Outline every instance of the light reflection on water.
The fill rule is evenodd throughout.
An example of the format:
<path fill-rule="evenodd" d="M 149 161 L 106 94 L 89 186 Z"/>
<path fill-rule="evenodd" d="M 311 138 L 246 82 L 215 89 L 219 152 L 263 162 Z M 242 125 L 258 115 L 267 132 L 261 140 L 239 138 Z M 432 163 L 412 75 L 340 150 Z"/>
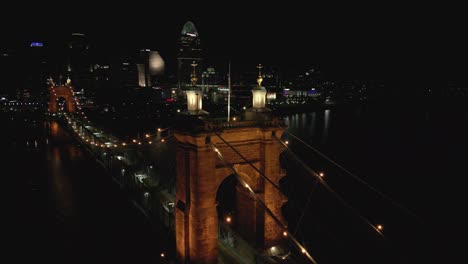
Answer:
<path fill-rule="evenodd" d="M 142 218 L 131 204 L 124 192 L 115 186 L 104 171 L 84 149 L 61 127 L 55 122 L 51 122 L 47 132 L 49 144 L 44 144 L 47 167 L 47 190 L 48 200 L 54 212 L 54 220 L 60 227 L 54 227 L 53 232 L 64 233 L 65 238 L 60 238 L 60 242 L 71 241 L 66 251 L 68 255 L 74 254 L 83 264 L 85 259 L 98 257 L 107 260 L 99 262 L 118 262 L 125 258 L 125 263 L 132 263 L 131 259 L 136 258 L 136 262 L 156 263 L 157 254 L 150 255 L 142 254 L 138 251 L 150 252 L 150 248 L 156 252 L 160 252 L 165 246 L 170 247 L 165 239 L 157 239 L 162 235 L 154 233 L 146 220 Z M 141 244 L 128 245 L 125 241 L 141 241 Z M 115 252 L 124 252 L 116 255 Z"/>
<path fill-rule="evenodd" d="M 9 197 L 12 210 L 4 210 L 5 218 L 12 220 L 11 236 L 5 237 L 13 247 L 19 249 L 11 256 L 19 263 L 45 262 L 50 263 L 85 263 L 92 259 L 96 262 L 109 263 L 159 263 L 159 254 L 144 254 L 144 252 L 159 252 L 163 251 L 168 252 L 172 245 L 163 235 L 162 231 L 157 232 L 132 204 L 127 194 L 114 184 L 109 176 L 81 146 L 56 122 L 45 121 L 36 126 L 29 123 L 20 122 L 15 119 L 8 118 L 3 128 L 5 143 L 1 142 L 4 152 L 4 178 L 11 181 L 4 184 L 5 189 L 11 189 L 13 194 Z M 138 241 L 138 243 L 128 243 L 128 241 Z"/>
<path fill-rule="evenodd" d="M 314 136 L 315 132 L 316 124 L 316 112 L 312 112 L 311 115 L 311 120 L 309 128 L 309 132 L 311 136 Z"/>
<path fill-rule="evenodd" d="M 392 109 L 379 109 L 372 108 L 342 109 L 336 108 L 315 111 L 305 114 L 291 114 L 284 117 L 287 130 L 317 149 L 378 189 L 382 190 L 396 201 L 408 207 L 417 213 L 425 213 L 423 204 L 420 200 L 428 200 L 429 195 L 418 188 L 421 178 L 429 174 L 421 172 L 424 167 L 412 160 L 414 155 L 410 151 L 412 147 L 420 157 L 425 154 L 416 148 L 420 144 L 425 143 L 425 138 L 421 137 L 414 139 L 413 134 L 424 135 L 416 132 L 426 132 L 427 124 L 415 119 L 406 112 L 400 113 Z M 394 238 L 404 249 L 398 253 L 409 258 L 413 257 L 408 246 L 417 242 L 422 242 L 417 234 L 421 234 L 422 229 L 414 229 L 414 220 L 406 216 L 404 225 L 401 224 L 400 212 L 395 213 L 396 209 L 388 203 L 376 201 L 374 194 L 363 187 L 344 173 L 332 166 L 298 141 L 291 140 L 290 148 L 313 170 L 325 168 L 327 177 L 326 181 L 331 187 L 367 217 L 380 217 L 390 226 L 399 225 L 399 230 L 391 233 Z M 343 212 L 343 208 L 328 201 L 328 196 L 315 193 L 314 199 L 324 205 L 322 212 L 315 206 L 312 213 L 306 215 L 303 222 L 317 226 L 321 224 L 315 217 L 319 215 L 332 231 L 353 217 L 344 214 L 335 218 Z M 293 217 L 302 214 L 301 210 L 295 212 L 292 204 L 308 200 L 309 187 L 305 182 L 306 176 L 300 176 L 304 173 L 300 168 L 294 169 L 292 165 L 287 172 L 288 176 L 286 180 L 291 184 L 290 197 L 291 203 L 288 220 L 293 226 L 297 220 Z M 303 224 L 300 228 L 307 239 L 320 236 L 320 231 L 316 231 L 313 227 Z M 369 246 L 367 242 L 349 233 L 341 232 L 340 239 L 351 239 L 356 245 Z M 325 237 L 321 242 L 323 246 L 330 242 L 329 248 L 333 248 L 334 244 Z M 405 185 L 395 178 L 395 174 L 405 178 Z M 407 171 L 401 172 L 400 168 L 405 166 L 409 167 Z M 332 256 L 335 251 L 331 250 L 324 255 Z M 349 216 L 343 223 L 332 219 L 344 219 Z M 412 230 L 412 235 L 408 236 L 406 230 Z M 284 139 L 291 139 L 287 132 Z M 418 196 L 414 195 L 414 190 L 418 190 Z M 362 252 L 353 248 L 352 252 Z M 405 149 L 405 153 L 396 152 Z M 315 243 L 311 239 L 308 243 Z M 377 253 L 375 259 L 380 258 Z M 300 188 L 304 189 L 301 194 Z"/>
<path fill-rule="evenodd" d="M 295 114 L 288 115 L 284 117 L 285 123 L 289 131 L 290 131 L 301 138 L 307 141 L 311 141 L 314 137 L 321 137 L 321 142 L 326 144 L 328 137 L 329 130 L 331 119 L 331 110 L 329 109 L 322 111 L 315 111 L 307 113 Z M 316 135 L 316 131 L 321 131 L 322 134 Z M 317 118 L 317 114 L 323 116 L 323 118 Z M 288 137 L 288 135 L 286 134 L 283 136 Z"/>
<path fill-rule="evenodd" d="M 61 147 L 55 146 L 51 146 L 46 153 L 48 163 L 50 192 L 51 200 L 55 201 L 55 208 L 58 215 L 67 216 L 75 214 L 76 205 L 73 195 L 73 191 L 71 179 L 67 173 L 67 163 L 71 162 L 75 159 L 69 156 L 67 152 L 61 150 Z M 73 146 L 69 144 L 68 149 L 73 148 Z"/>
<path fill-rule="evenodd" d="M 326 143 L 328 138 L 328 133 L 330 121 L 330 109 L 326 109 L 324 112 L 324 121 L 322 143 Z"/>

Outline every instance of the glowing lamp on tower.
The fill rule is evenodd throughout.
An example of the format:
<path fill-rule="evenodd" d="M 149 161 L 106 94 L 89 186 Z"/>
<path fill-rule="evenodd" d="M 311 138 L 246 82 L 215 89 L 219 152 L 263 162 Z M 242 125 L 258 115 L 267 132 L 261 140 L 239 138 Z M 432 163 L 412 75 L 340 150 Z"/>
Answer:
<path fill-rule="evenodd" d="M 261 86 L 261 84 L 263 80 L 261 72 L 261 70 L 263 67 L 260 63 L 257 67 L 259 70 L 258 76 L 257 80 L 258 86 L 253 89 L 252 91 L 253 99 L 252 104 L 254 109 L 260 109 L 265 108 L 266 89 L 265 88 Z"/>
<path fill-rule="evenodd" d="M 187 98 L 187 105 L 188 111 L 198 111 L 202 110 L 202 96 L 201 91 L 197 90 L 188 90 L 187 92 L 186 90 Z"/>
<path fill-rule="evenodd" d="M 257 89 L 253 89 L 252 91 L 253 99 L 252 103 L 254 108 L 256 109 L 265 108 L 265 102 L 266 90 L 262 87 L 257 87 Z"/>

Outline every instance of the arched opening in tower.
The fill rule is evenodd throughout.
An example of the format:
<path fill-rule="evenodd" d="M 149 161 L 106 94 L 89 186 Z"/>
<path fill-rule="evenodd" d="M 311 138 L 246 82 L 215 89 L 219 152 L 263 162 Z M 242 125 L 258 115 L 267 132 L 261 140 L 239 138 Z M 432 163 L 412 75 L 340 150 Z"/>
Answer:
<path fill-rule="evenodd" d="M 216 208 L 218 216 L 218 241 L 228 246 L 233 247 L 235 246 L 234 229 L 237 220 L 236 215 L 237 215 L 236 208 L 237 208 L 236 201 L 236 186 L 238 185 L 238 181 L 235 175 L 230 175 L 222 181 L 217 191 L 216 198 Z"/>
<path fill-rule="evenodd" d="M 57 112 L 69 112 L 69 110 L 67 106 L 67 102 L 66 98 L 62 97 L 57 97 L 56 101 L 57 107 Z"/>

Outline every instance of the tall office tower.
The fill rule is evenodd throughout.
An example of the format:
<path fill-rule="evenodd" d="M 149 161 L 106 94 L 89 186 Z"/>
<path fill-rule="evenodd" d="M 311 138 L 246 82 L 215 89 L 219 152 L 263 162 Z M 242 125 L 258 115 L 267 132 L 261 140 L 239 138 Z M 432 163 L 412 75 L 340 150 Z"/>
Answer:
<path fill-rule="evenodd" d="M 199 79 L 201 79 L 202 59 L 202 53 L 200 41 L 198 33 L 193 22 L 189 21 L 184 24 L 179 41 L 178 62 L 178 89 L 185 89 L 191 85 L 191 78 L 192 68 L 191 64 L 195 63 L 198 65 L 196 74 Z"/>
<path fill-rule="evenodd" d="M 116 67 L 113 68 L 116 69 L 116 74 L 114 79 L 118 81 L 116 86 L 126 89 L 132 89 L 138 87 L 138 76 L 137 68 L 132 57 L 133 56 L 125 55 L 120 57 L 117 63 Z"/>
<path fill-rule="evenodd" d="M 203 70 L 201 81 L 202 88 L 204 93 L 209 93 L 212 89 L 213 88 L 218 87 L 220 80 L 219 72 L 217 72 L 214 68 L 210 66 L 204 72 Z"/>
<path fill-rule="evenodd" d="M 149 82 L 149 77 L 146 70 L 145 64 L 141 63 L 139 64 L 137 64 L 138 78 L 138 86 L 143 87 L 147 87 Z"/>
<path fill-rule="evenodd" d="M 115 97 L 124 98 L 128 97 L 128 91 L 134 90 L 134 89 L 139 87 L 138 78 L 138 69 L 137 62 L 135 54 L 130 54 L 127 52 L 120 52 L 111 57 L 110 73 L 110 77 L 112 93 L 114 93 Z"/>
<path fill-rule="evenodd" d="M 31 42 L 25 53 L 26 56 L 23 62 L 25 65 L 25 80 L 24 91 L 28 91 L 25 93 L 23 93 L 23 99 L 27 99 L 32 97 L 39 100 L 39 96 L 44 95 L 47 91 L 47 87 L 46 83 L 48 68 L 48 64 L 46 56 L 46 48 L 42 42 Z"/>
<path fill-rule="evenodd" d="M 139 63 L 137 64 L 138 76 L 138 83 L 140 87 L 150 87 L 158 83 L 159 79 L 164 73 L 165 67 L 165 63 L 158 51 L 153 51 L 149 49 L 141 49 L 139 56 Z"/>
<path fill-rule="evenodd" d="M 67 79 L 67 77 L 71 78 L 73 85 L 76 89 L 83 90 L 90 92 L 87 94 L 94 94 L 94 85 L 92 76 L 93 72 L 92 64 L 89 53 L 89 44 L 86 38 L 85 34 L 79 33 L 72 33 L 70 41 L 68 44 L 67 55 L 67 76 L 62 77 L 62 81 Z"/>

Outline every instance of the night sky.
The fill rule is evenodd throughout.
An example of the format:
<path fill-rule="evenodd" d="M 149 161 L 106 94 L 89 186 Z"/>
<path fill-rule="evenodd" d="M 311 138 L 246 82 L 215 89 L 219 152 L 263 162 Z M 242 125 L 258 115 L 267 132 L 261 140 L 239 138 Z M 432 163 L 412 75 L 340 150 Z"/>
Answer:
<path fill-rule="evenodd" d="M 291 70 L 300 70 L 315 66 L 331 76 L 353 79 L 385 79 L 384 65 L 386 41 L 384 37 L 385 29 L 378 10 L 366 11 L 354 6 L 325 9 L 317 8 L 313 5 L 288 7 L 271 4 L 240 5 L 238 4 L 218 3 L 192 8 L 181 4 L 177 7 L 160 6 L 155 1 L 153 4 L 97 5 L 98 3 L 45 8 L 42 4 L 27 10 L 17 7 L 12 7 L 6 16 L 2 17 L 2 24 L 13 25 L 3 33 L 6 37 L 4 43 L 15 45 L 35 40 L 48 42 L 52 45 L 62 41 L 73 32 L 82 32 L 88 35 L 95 48 L 107 52 L 121 49 L 148 48 L 157 50 L 168 60 L 175 60 L 178 36 L 186 20 L 192 20 L 198 29 L 207 60 L 217 63 L 231 59 L 233 65 L 253 65 L 260 63 Z"/>
<path fill-rule="evenodd" d="M 35 40 L 47 42 L 51 45 L 64 41 L 73 32 L 82 32 L 88 35 L 96 50 L 111 53 L 115 51 L 148 48 L 160 51 L 167 62 L 175 61 L 178 36 L 184 23 L 190 19 L 194 22 L 199 32 L 208 63 L 219 64 L 231 58 L 233 66 L 252 68 L 258 63 L 275 66 L 283 70 L 300 71 L 316 65 L 327 77 L 339 79 L 372 79 L 400 83 L 407 79 L 410 86 L 427 79 L 445 84 L 447 80 L 464 79 L 468 71 L 466 41 L 463 37 L 464 16 L 457 15 L 455 6 L 452 13 L 442 9 L 435 14 L 422 7 L 416 10 L 406 6 L 376 6 L 353 3 L 327 6 L 313 2 L 301 4 L 277 3 L 224 3 L 188 4 L 181 2 L 168 4 L 155 1 L 148 3 L 99 3 L 95 1 L 86 3 L 56 5 L 39 2 L 31 4 L 9 3 L 2 4 L 2 39 L 0 47 L 4 48 Z"/>

